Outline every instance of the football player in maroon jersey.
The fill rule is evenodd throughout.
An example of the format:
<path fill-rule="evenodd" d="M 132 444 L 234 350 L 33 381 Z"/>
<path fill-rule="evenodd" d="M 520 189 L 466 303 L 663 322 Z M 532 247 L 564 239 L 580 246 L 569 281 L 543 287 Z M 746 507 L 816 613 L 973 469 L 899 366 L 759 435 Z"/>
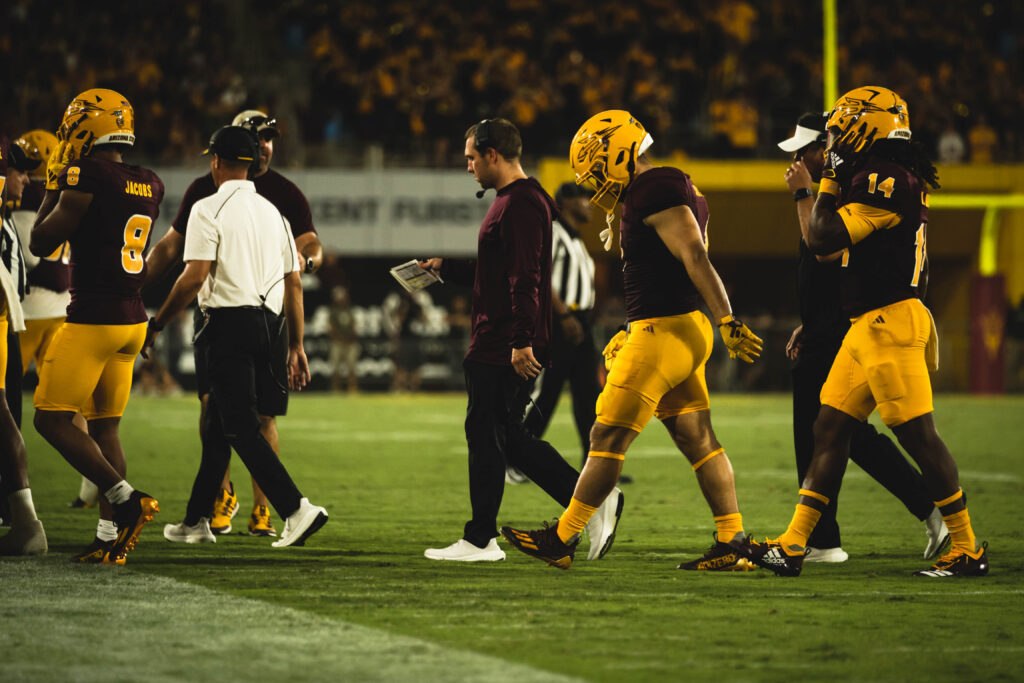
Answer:
<path fill-rule="evenodd" d="M 123 565 L 141 530 L 159 509 L 156 499 L 131 487 L 125 479 L 126 461 L 119 437 L 119 424 L 129 398 L 134 362 L 146 339 L 147 317 L 140 292 L 145 275 L 144 253 L 165 187 L 154 171 L 124 163 L 122 155 L 134 145 L 134 112 L 129 102 L 117 91 L 92 88 L 78 95 L 67 108 L 47 170 L 47 191 L 32 231 L 30 249 L 35 256 L 51 255 L 64 241 L 71 244 L 71 298 L 66 318 L 46 352 L 34 400 L 36 429 L 80 472 L 96 484 L 104 495 L 95 539 L 74 561 Z M 88 421 L 88 435 L 74 426 L 72 420 L 80 410 Z"/>
<path fill-rule="evenodd" d="M 744 571 L 753 568 L 737 549 L 745 535 L 736 497 L 731 463 L 712 428 L 704 367 L 712 351 L 714 327 L 700 308 L 707 304 L 731 356 L 752 363 L 760 354 L 763 342 L 734 316 L 725 289 L 707 254 L 708 203 L 685 172 L 669 167 L 655 167 L 645 154 L 654 140 L 628 111 L 610 110 L 594 115 L 576 132 L 569 152 L 577 184 L 588 185 L 595 193 L 590 201 L 607 212 L 609 228 L 601 234 L 608 250 L 614 238 L 611 225 L 616 205 L 622 200 L 621 245 L 629 333 L 620 332 L 604 351 L 612 360 L 607 381 L 597 403 L 588 458 L 569 505 L 555 525 L 529 532 L 502 526 L 502 533 L 515 548 L 560 568 L 570 567 L 581 530 L 617 483 L 628 448 L 654 415 L 663 422 L 679 449 L 689 461 L 713 515 L 716 528 L 715 541 L 703 556 L 679 565 L 679 569 L 705 571 Z"/>
<path fill-rule="evenodd" d="M 781 537 L 748 544 L 750 560 L 783 576 L 798 576 L 801 571 L 808 538 L 840 486 L 847 461 L 851 434 L 875 410 L 920 467 L 926 486 L 949 531 L 953 547 L 929 569 L 915 572 L 915 576 L 939 578 L 988 574 L 987 544 L 978 544 L 972 528 L 954 460 L 935 428 L 929 372 L 938 368 L 937 336 L 932 316 L 922 301 L 928 281 L 927 232 L 928 185 L 938 188 L 937 173 L 919 145 L 912 143 L 907 103 L 887 87 L 857 87 L 839 98 L 829 115 L 822 184 L 811 215 L 807 243 L 812 253 L 823 255 L 841 252 L 841 305 L 851 324 L 821 392 L 821 409 L 814 426 L 815 448 L 791 523 Z"/>

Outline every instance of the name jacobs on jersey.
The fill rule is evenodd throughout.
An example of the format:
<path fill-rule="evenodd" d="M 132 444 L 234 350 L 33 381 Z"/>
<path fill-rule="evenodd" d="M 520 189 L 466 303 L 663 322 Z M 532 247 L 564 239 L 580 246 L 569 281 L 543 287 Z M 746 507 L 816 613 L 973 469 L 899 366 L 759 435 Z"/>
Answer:
<path fill-rule="evenodd" d="M 124 193 L 142 197 L 153 197 L 153 193 L 151 184 L 128 181 L 127 180 Z"/>

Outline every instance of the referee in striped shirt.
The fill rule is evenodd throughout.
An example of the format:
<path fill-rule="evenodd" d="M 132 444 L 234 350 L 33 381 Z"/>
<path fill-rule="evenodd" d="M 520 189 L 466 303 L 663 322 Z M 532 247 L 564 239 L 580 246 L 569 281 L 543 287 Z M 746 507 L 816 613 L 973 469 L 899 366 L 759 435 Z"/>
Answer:
<path fill-rule="evenodd" d="M 570 181 L 558 187 L 555 198 L 559 214 L 553 222 L 552 275 L 552 303 L 553 321 L 550 365 L 538 376 L 525 417 L 525 425 L 538 439 L 544 435 L 558 402 L 564 385 L 568 380 L 572 398 L 574 420 L 579 435 L 584 465 L 589 451 L 589 434 L 595 418 L 595 404 L 601 389 L 597 375 L 600 358 L 593 335 L 595 295 L 594 281 L 595 265 L 578 231 L 591 218 L 590 192 Z M 511 468 L 506 480 L 517 483 L 523 475 Z M 624 475 L 619 481 L 629 483 L 630 479 Z"/>

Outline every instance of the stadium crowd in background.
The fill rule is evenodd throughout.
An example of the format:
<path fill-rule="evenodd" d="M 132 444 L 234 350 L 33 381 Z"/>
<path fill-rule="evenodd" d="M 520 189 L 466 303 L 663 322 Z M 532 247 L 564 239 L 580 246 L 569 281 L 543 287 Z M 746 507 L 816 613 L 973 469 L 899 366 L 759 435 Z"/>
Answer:
<path fill-rule="evenodd" d="M 251 101 L 263 102 L 307 144 L 291 148 L 283 162 L 336 163 L 339 149 L 358 151 L 368 144 L 421 164 L 450 164 L 461 152 L 450 144 L 466 121 L 500 113 L 517 122 L 534 155 L 564 155 L 567 132 L 612 101 L 642 118 L 667 149 L 682 149 L 692 156 L 772 156 L 774 144 L 803 110 L 806 93 L 821 90 L 821 3 L 647 0 L 631 3 L 589 3 L 582 0 L 517 0 L 464 6 L 451 0 L 381 3 L 359 0 L 338 4 L 285 1 L 137 3 L 126 11 L 133 30 L 119 30 L 107 14 L 75 12 L 69 0 L 42 3 L 14 0 L 0 9 L 0 19 L 17 40 L 0 41 L 0 63 L 25 67 L 18 75 L 0 68 L 0 86 L 15 102 L 0 113 L 0 129 L 20 129 L 25 121 L 46 122 L 80 89 L 115 81 L 133 102 L 141 125 L 165 134 L 149 136 L 135 153 L 147 163 L 191 163 L 202 136 Z M 1024 44 L 1019 38 L 1021 4 L 999 0 L 971 4 L 910 1 L 894 5 L 854 0 L 839 3 L 841 82 L 884 82 L 903 94 L 920 124 L 913 134 L 934 153 L 942 139 L 948 141 L 952 161 L 1018 161 L 1024 158 L 1024 141 L 1015 120 L 1024 106 Z"/>

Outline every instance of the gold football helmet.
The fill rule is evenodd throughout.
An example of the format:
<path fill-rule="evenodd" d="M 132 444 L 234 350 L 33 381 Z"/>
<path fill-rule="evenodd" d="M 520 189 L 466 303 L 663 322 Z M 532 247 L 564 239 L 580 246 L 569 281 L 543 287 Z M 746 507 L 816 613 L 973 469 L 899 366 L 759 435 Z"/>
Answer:
<path fill-rule="evenodd" d="M 866 152 L 877 140 L 886 139 L 909 141 L 911 136 L 907 103 L 896 92 L 883 87 L 867 86 L 851 90 L 839 98 L 828 116 L 827 124 L 828 138 L 826 153 L 838 147 L 847 153 L 860 154 Z"/>
<path fill-rule="evenodd" d="M 570 162 L 576 174 L 576 184 L 585 186 L 595 192 L 590 201 L 608 213 L 612 213 L 624 190 L 635 174 L 637 159 L 653 144 L 653 139 L 645 129 L 629 112 L 622 110 L 607 110 L 594 115 L 583 124 L 575 134 L 570 147 Z"/>
<path fill-rule="evenodd" d="M 37 165 L 28 172 L 31 179 L 46 180 L 46 164 L 53 150 L 58 145 L 58 139 L 54 134 L 42 129 L 34 129 L 23 134 L 13 142 L 24 152 L 27 158 Z"/>
<path fill-rule="evenodd" d="M 112 144 L 134 145 L 134 110 L 125 97 L 113 90 L 93 88 L 81 93 L 71 102 L 66 111 L 57 135 L 59 140 L 68 142 L 75 151 L 74 158 L 86 157 L 95 145 Z"/>

